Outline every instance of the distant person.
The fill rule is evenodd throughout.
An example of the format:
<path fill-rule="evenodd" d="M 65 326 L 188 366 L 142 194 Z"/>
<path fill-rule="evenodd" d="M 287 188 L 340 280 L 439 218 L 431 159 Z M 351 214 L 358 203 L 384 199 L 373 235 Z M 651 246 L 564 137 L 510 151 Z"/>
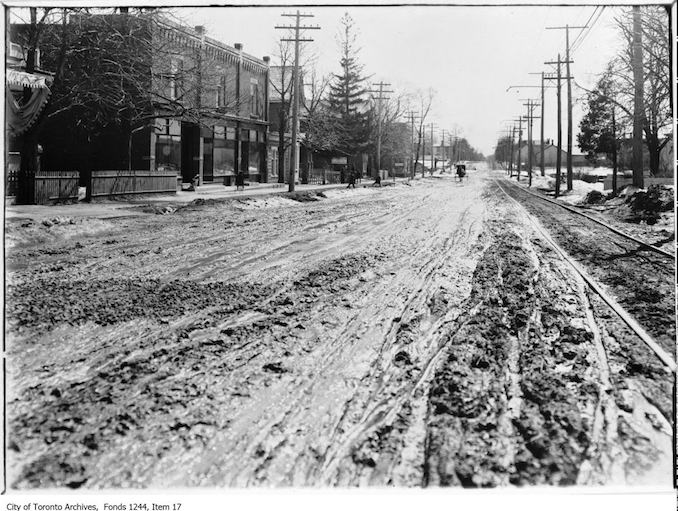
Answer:
<path fill-rule="evenodd" d="M 236 175 L 235 181 L 236 187 L 236 191 L 240 191 L 240 190 L 244 191 L 245 181 L 244 173 L 240 172 Z"/>
<path fill-rule="evenodd" d="M 347 188 L 351 188 L 351 187 L 355 189 L 356 178 L 356 174 L 355 167 L 352 166 L 349 171 L 348 184 Z"/>
<path fill-rule="evenodd" d="M 465 165 L 461 164 L 458 164 L 456 167 L 456 173 L 460 181 L 463 180 L 464 177 L 466 173 Z"/>
<path fill-rule="evenodd" d="M 381 186 L 381 177 L 378 173 L 376 177 L 375 176 L 375 181 L 373 185 L 374 186 L 382 187 Z"/>

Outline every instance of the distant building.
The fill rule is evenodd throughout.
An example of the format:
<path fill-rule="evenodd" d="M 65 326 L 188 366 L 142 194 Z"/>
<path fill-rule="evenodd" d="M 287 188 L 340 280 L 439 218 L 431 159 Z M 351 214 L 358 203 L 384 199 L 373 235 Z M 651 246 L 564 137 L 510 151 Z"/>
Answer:
<path fill-rule="evenodd" d="M 268 167 L 271 181 L 287 182 L 289 177 L 291 146 L 292 88 L 293 68 L 289 66 L 270 66 L 269 75 L 269 116 L 270 124 L 268 138 L 268 156 L 269 160 Z M 285 140 L 285 152 L 283 158 L 279 158 L 281 125 L 284 119 L 286 109 L 289 115 L 288 121 L 283 128 L 283 136 Z M 304 98 L 303 93 L 303 74 L 300 74 L 300 93 L 300 110 L 303 111 Z M 284 90 L 285 103 L 283 103 L 283 92 Z M 295 176 L 298 182 L 299 176 Z M 282 159 L 283 166 L 280 165 Z"/>
<path fill-rule="evenodd" d="M 546 167 L 556 167 L 558 150 L 557 146 L 549 142 L 544 145 L 544 163 Z M 578 153 L 572 153 L 572 165 L 576 167 L 592 166 L 592 163 L 586 159 L 586 155 Z M 532 143 L 532 161 L 533 167 L 538 167 L 541 163 L 541 145 Z M 529 153 L 529 149 L 527 143 L 520 148 L 520 162 L 527 165 Z M 561 167 L 567 167 L 567 151 L 561 148 Z"/>

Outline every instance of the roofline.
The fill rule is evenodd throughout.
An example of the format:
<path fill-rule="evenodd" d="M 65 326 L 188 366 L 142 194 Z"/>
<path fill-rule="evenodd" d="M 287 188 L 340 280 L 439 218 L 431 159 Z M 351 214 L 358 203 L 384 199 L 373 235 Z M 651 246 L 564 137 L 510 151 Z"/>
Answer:
<path fill-rule="evenodd" d="M 251 63 L 259 65 L 266 68 L 267 66 L 263 59 L 259 59 L 243 51 L 238 50 L 234 47 L 206 35 L 204 37 L 204 42 L 232 54 L 234 56 L 242 55 L 245 60 L 249 60 Z M 162 16 L 158 21 L 159 24 L 164 25 L 168 28 L 180 31 L 197 41 L 201 41 L 202 37 L 195 29 L 189 26 L 179 24 Z"/>

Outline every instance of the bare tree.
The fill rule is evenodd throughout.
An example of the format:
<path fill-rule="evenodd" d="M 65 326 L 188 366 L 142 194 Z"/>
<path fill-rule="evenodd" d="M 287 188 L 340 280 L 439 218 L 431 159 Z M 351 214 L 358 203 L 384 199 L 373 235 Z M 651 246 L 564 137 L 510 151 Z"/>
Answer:
<path fill-rule="evenodd" d="M 278 64 L 270 81 L 272 94 L 275 96 L 275 101 L 280 103 L 277 115 L 278 141 L 278 183 L 285 183 L 285 153 L 292 143 L 286 137 L 290 120 L 290 111 L 292 100 L 292 95 L 294 64 L 294 50 L 292 44 L 288 41 L 278 41 L 275 58 Z"/>
<path fill-rule="evenodd" d="M 643 6 L 641 10 L 642 50 L 643 58 L 643 97 L 644 101 L 643 124 L 644 140 L 649 152 L 651 173 L 655 175 L 659 171 L 660 154 L 665 145 L 669 142 L 672 123 L 671 100 L 670 42 L 668 34 L 669 18 L 664 8 L 660 6 Z M 615 21 L 624 42 L 623 48 L 617 57 L 613 60 L 610 73 L 615 79 L 617 84 L 618 96 L 615 102 L 628 119 L 633 119 L 634 89 L 633 66 L 633 35 L 631 11 L 626 11 L 615 19 Z"/>
<path fill-rule="evenodd" d="M 434 89 L 430 88 L 426 91 L 418 91 L 414 103 L 419 114 L 419 122 L 415 127 L 415 131 L 417 135 L 416 149 L 415 154 L 415 162 L 412 171 L 412 177 L 414 177 L 419 159 L 419 153 L 421 149 L 422 139 L 424 135 L 424 125 L 429 113 L 435 93 Z M 424 175 L 423 154 L 422 156 L 422 177 Z"/>
<path fill-rule="evenodd" d="M 333 150 L 340 142 L 340 138 L 335 128 L 335 120 L 330 110 L 326 99 L 330 76 L 318 76 L 315 68 L 311 68 L 307 76 L 304 110 L 305 123 L 305 138 L 306 146 L 310 149 L 307 153 L 308 157 L 308 169 L 313 167 L 313 151 Z"/>
<path fill-rule="evenodd" d="M 402 129 L 398 128 L 397 124 L 405 113 L 406 95 L 401 93 L 395 96 L 383 99 L 380 107 L 377 106 L 378 98 L 373 98 L 370 117 L 371 123 L 370 128 L 370 136 L 371 144 L 375 151 L 375 161 L 377 161 L 376 154 L 376 138 L 379 132 L 377 123 L 381 123 L 381 159 L 388 159 L 392 160 L 396 153 L 404 157 L 405 151 L 402 141 Z"/>
<path fill-rule="evenodd" d="M 44 133 L 62 131 L 67 126 L 85 159 L 84 170 L 88 174 L 92 167 L 87 162 L 93 141 L 113 127 L 127 134 L 126 168 L 131 169 L 131 141 L 135 133 L 152 127 L 157 116 L 178 118 L 201 124 L 207 114 L 217 111 L 236 111 L 239 106 L 234 95 L 222 98 L 221 105 L 207 98 L 217 79 L 218 66 L 201 45 L 190 48 L 161 35 L 176 28 L 170 12 L 155 8 L 124 9 L 86 8 L 30 8 L 27 21 L 21 18 L 25 9 L 17 11 L 12 28 L 12 37 L 27 51 L 26 71 L 33 72 L 36 67 L 35 56 L 40 49 L 41 68 L 51 73 L 51 96 L 39 118 L 22 137 L 18 203 L 32 202 L 33 177 L 37 169 L 37 145 Z"/>

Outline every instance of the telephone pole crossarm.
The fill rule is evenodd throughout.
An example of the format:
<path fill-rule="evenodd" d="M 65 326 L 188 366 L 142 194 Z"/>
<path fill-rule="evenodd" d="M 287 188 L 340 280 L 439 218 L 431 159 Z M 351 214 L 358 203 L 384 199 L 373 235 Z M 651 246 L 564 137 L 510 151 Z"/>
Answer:
<path fill-rule="evenodd" d="M 292 137 L 288 192 L 294 192 L 296 177 L 299 171 L 299 153 L 298 142 L 299 120 L 299 63 L 300 43 L 314 41 L 309 38 L 301 37 L 300 31 L 305 30 L 318 30 L 321 28 L 316 25 L 301 25 L 301 19 L 306 18 L 315 17 L 310 13 L 302 13 L 298 10 L 294 13 L 283 13 L 282 17 L 295 17 L 295 25 L 286 25 L 276 26 L 275 29 L 290 30 L 294 30 L 294 37 L 287 37 L 280 40 L 295 43 L 295 52 L 293 78 L 292 127 Z"/>

